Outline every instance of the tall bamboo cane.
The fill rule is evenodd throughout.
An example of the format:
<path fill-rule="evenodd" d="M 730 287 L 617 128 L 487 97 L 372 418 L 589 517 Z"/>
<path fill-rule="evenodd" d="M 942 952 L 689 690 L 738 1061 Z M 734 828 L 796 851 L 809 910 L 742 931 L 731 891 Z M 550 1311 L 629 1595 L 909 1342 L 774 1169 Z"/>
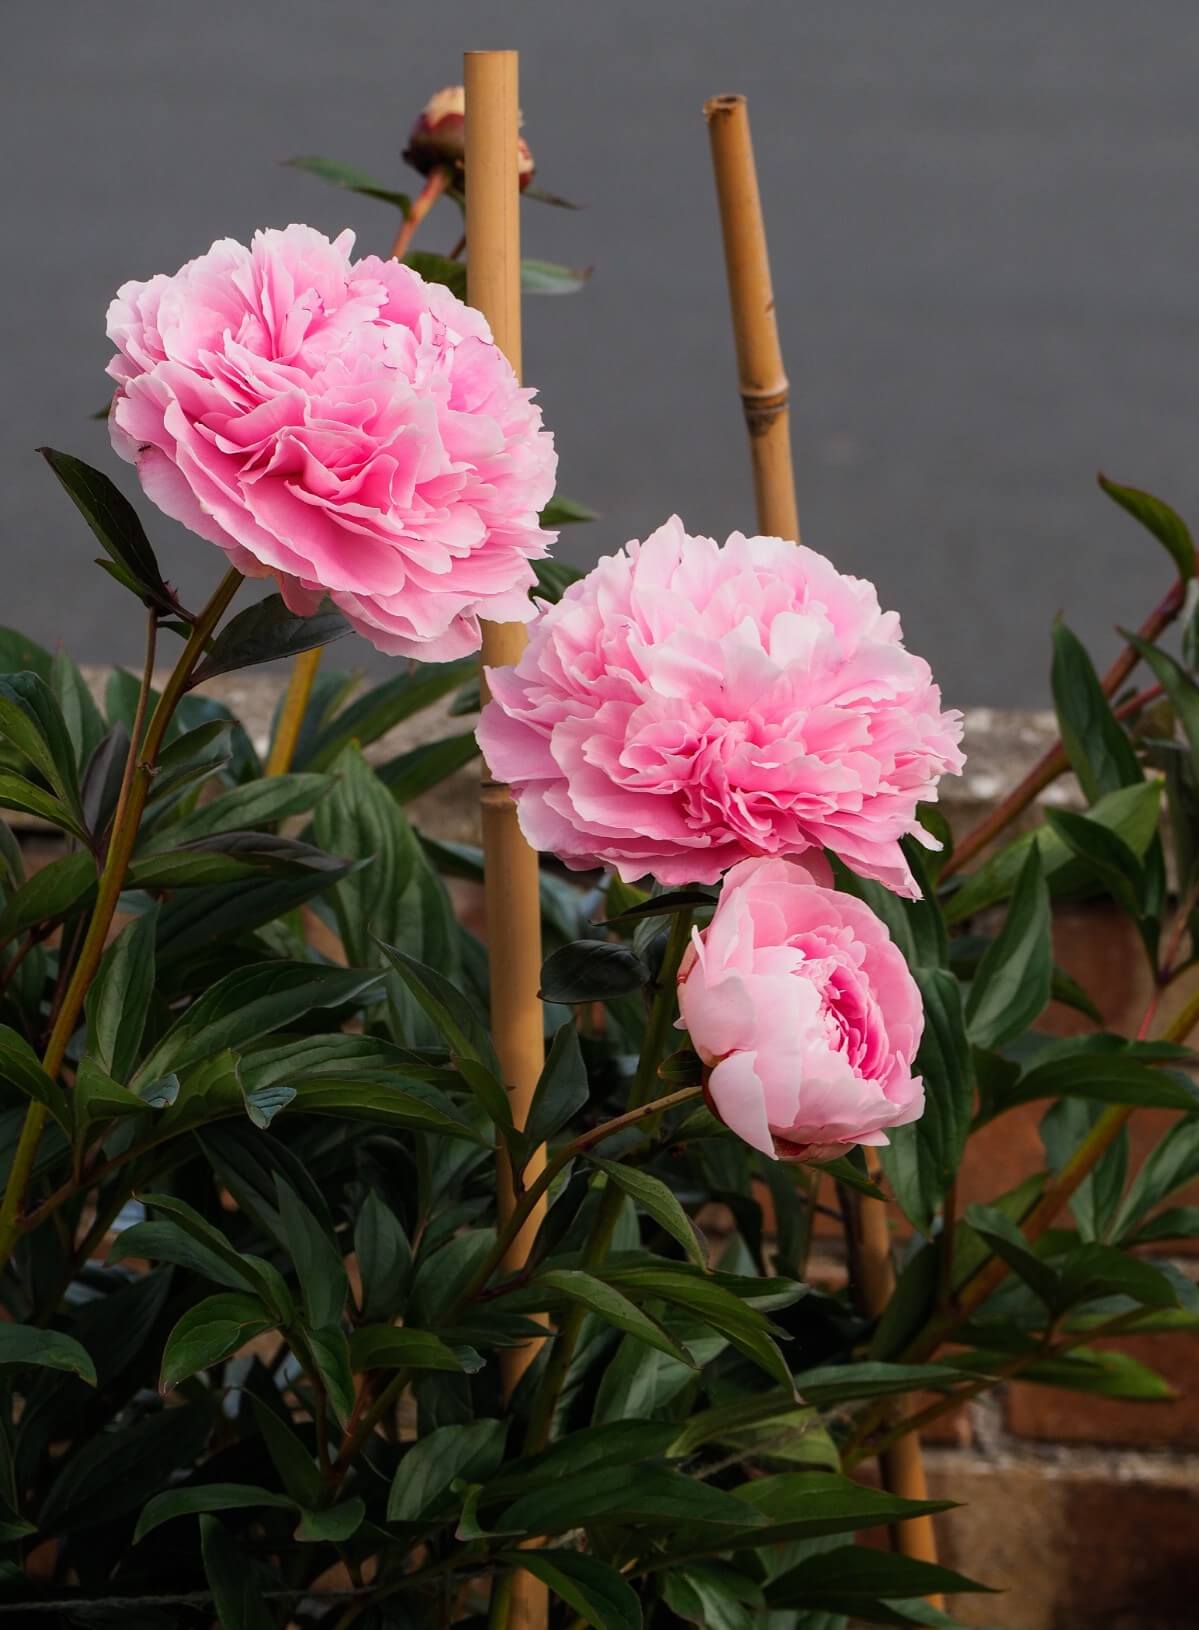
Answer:
<path fill-rule="evenodd" d="M 749 432 L 758 525 L 763 534 L 799 540 L 799 526 L 789 430 L 789 387 L 783 365 L 746 99 L 739 95 L 722 95 L 705 102 L 726 263 L 741 396 Z M 857 1208 L 859 1287 L 863 1310 L 875 1318 L 883 1311 L 895 1287 L 895 1273 L 885 1206 L 869 1201 Z M 914 1499 L 925 1499 L 927 1490 L 918 1440 L 914 1434 L 901 1440 L 880 1460 L 883 1483 L 893 1493 Z M 935 1562 L 936 1548 L 931 1519 L 924 1517 L 897 1524 L 893 1532 L 894 1548 L 906 1555 Z"/>
<path fill-rule="evenodd" d="M 490 950 L 492 1019 L 495 1043 L 517 1124 L 522 1124 L 544 1062 L 543 1019 L 540 998 L 540 899 L 537 855 L 522 838 L 509 790 L 485 771 L 481 789 L 487 930 Z M 517 160 L 517 53 L 513 51 L 467 52 L 465 59 L 468 275 L 469 300 L 488 320 L 496 342 L 519 374 L 521 353 L 520 275 Z M 508 666 L 518 661 L 528 641 L 523 623 L 483 623 L 483 665 Z M 500 1157 L 499 1193 L 501 1225 L 511 1214 L 517 1200 L 508 1161 Z M 523 1265 L 541 1217 L 538 1213 L 514 1245 L 508 1265 L 513 1271 Z M 533 1347 L 505 1351 L 510 1368 L 508 1384 L 513 1386 L 533 1355 Z M 531 1179 L 545 1159 L 541 1151 L 527 1170 Z"/>
<path fill-rule="evenodd" d="M 465 127 L 467 272 L 469 301 L 486 316 L 497 343 L 519 375 L 521 351 L 518 149 L 518 59 L 516 51 L 485 51 L 465 53 Z M 516 1125 L 523 1125 L 544 1060 L 543 1020 L 540 999 L 540 899 L 537 855 L 524 840 L 509 791 L 485 769 L 481 788 L 486 926 L 489 950 L 492 1030 Z M 509 1596 L 507 1623 L 515 1628 L 545 1626 L 547 1609 L 545 1587 L 523 1572 L 496 1586 Z M 522 623 L 483 623 L 483 665 L 506 666 L 517 662 L 528 640 Z M 524 1266 L 545 1209 L 542 1201 L 512 1243 L 503 1266 L 514 1273 Z M 509 1221 L 518 1201 L 509 1160 L 501 1149 L 497 1161 L 498 1210 L 501 1228 Z M 536 1344 L 500 1351 L 505 1391 L 510 1394 L 536 1352 Z M 544 1167 L 544 1150 L 538 1150 L 525 1170 L 530 1181 Z"/>
<path fill-rule="evenodd" d="M 705 102 L 704 114 L 708 124 L 728 278 L 741 398 L 749 436 L 758 524 L 764 534 L 800 541 L 789 426 L 789 386 L 782 360 L 770 274 L 765 230 L 752 147 L 746 99 L 739 95 L 722 95 Z"/>

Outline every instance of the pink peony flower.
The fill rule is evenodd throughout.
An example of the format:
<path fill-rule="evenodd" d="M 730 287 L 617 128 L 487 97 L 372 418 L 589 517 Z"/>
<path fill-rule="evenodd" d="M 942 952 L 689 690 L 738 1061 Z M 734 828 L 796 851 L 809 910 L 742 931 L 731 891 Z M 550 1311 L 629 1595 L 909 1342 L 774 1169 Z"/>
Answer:
<path fill-rule="evenodd" d="M 290 608 L 307 615 L 326 594 L 375 647 L 390 654 L 445 660 L 479 648 L 479 619 L 528 620 L 532 567 L 555 536 L 539 529 L 538 513 L 552 495 L 557 458 L 530 391 L 521 388 L 479 313 L 397 261 L 350 259 L 352 232 L 331 241 L 309 227 L 258 232 L 249 248 L 227 238 L 171 276 L 124 284 L 108 311 L 108 333 L 119 351 L 107 370 L 119 383 L 109 420 L 115 450 L 136 465 L 145 492 L 161 509 L 219 547 L 249 577 L 273 576 Z"/>
<path fill-rule="evenodd" d="M 924 1108 L 923 1086 L 910 1070 L 924 1028 L 921 994 L 885 926 L 863 902 L 830 888 L 831 872 L 822 855 L 802 864 L 786 860 L 743 861 L 729 873 L 709 928 L 695 933 L 679 972 L 679 1009 L 694 1046 L 710 1070 L 706 1090 L 713 1112 L 746 1143 L 775 1158 L 825 1161 L 844 1155 L 853 1144 L 886 1145 L 885 1129 L 918 1120 Z"/>
<path fill-rule="evenodd" d="M 478 735 L 492 773 L 513 786 L 522 827 L 533 847 L 555 853 L 576 870 L 608 863 L 628 882 L 650 872 L 665 883 L 710 882 L 746 856 L 787 854 L 827 846 L 857 872 L 912 897 L 917 890 L 898 841 L 906 833 L 937 847 L 915 818 L 917 803 L 935 798 L 938 777 L 961 769 L 961 714 L 943 711 L 927 663 L 904 649 L 897 615 L 881 612 L 873 585 L 840 573 L 824 556 L 780 539 L 732 535 L 724 546 L 685 533 L 677 516 L 646 540 L 606 559 L 538 618 L 518 666 L 488 673 L 493 700 L 483 712 Z"/>

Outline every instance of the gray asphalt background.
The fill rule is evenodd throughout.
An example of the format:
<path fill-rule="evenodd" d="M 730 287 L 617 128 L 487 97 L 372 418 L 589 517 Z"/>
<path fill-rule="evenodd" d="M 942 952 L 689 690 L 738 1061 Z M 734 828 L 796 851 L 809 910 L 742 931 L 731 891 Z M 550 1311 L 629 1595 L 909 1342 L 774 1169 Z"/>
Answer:
<path fill-rule="evenodd" d="M 91 414 L 106 398 L 104 308 L 121 280 L 172 269 L 220 236 L 300 219 L 330 231 L 352 224 L 363 248 L 386 249 L 391 213 L 275 165 L 294 152 L 336 156 L 403 187 L 400 152 L 408 122 L 431 90 L 459 79 L 463 47 L 519 46 L 526 127 L 545 184 L 587 204 L 579 214 L 525 206 L 525 251 L 596 268 L 585 294 L 526 304 L 526 368 L 560 441 L 562 491 L 604 511 L 601 524 L 568 534 L 565 552 L 586 561 L 678 510 L 694 532 L 753 526 L 701 101 L 722 90 L 749 94 L 790 375 L 804 540 L 875 580 L 956 703 L 1036 704 L 1047 696 L 1047 625 L 1059 607 L 1106 661 L 1115 623 L 1136 620 L 1167 584 L 1165 559 L 1095 489 L 1096 468 L 1152 489 L 1198 516 L 1199 7 L 1191 0 L 1010 0 L 1003 8 L 975 0 L 635 0 L 375 1 L 8 0 L 0 132 L 5 159 L 0 452 L 4 518 L 1 620 L 89 660 L 136 659 L 140 622 L 129 600 L 90 565 L 89 539 L 31 449 L 46 441 L 102 464 L 133 490 Z M 141 505 L 169 572 L 194 596 L 215 579 L 218 556 Z M 447 249 L 456 223 L 445 205 L 420 242 Z"/>

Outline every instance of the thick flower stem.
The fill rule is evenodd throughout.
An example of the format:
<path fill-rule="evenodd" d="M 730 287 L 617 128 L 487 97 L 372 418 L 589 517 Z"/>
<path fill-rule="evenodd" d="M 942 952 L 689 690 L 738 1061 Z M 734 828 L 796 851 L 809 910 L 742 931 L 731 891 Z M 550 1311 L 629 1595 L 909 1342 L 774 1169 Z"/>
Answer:
<path fill-rule="evenodd" d="M 321 661 L 322 649 L 318 647 L 300 653 L 294 660 L 287 690 L 270 750 L 266 767 L 266 776 L 273 777 L 286 774 L 292 765 L 315 678 Z"/>
<path fill-rule="evenodd" d="M 690 939 L 691 913 L 683 910 L 672 918 L 670 933 L 659 974 L 630 1095 L 628 1114 L 607 1125 L 629 1124 L 645 1110 L 655 1114 L 700 1092 L 696 1087 L 651 1104 L 646 1102 L 664 1053 L 676 1009 L 677 972 Z M 548 1444 L 559 1397 L 574 1356 L 586 1311 L 578 1305 L 570 1310 L 559 1331 L 534 1398 L 525 1442 L 525 1453 L 535 1453 Z M 596 1268 L 605 1260 L 623 1203 L 623 1191 L 609 1181 L 600 1197 L 597 1212 L 580 1264 L 586 1271 Z"/>
<path fill-rule="evenodd" d="M 941 878 L 945 879 L 975 859 L 1020 816 L 1049 785 L 1069 769 L 1069 761 L 1060 739 L 1037 762 L 1014 789 L 985 819 L 959 842 L 942 869 Z M 1149 642 L 1155 642 L 1181 611 L 1185 597 L 1185 585 L 1179 579 L 1142 625 L 1138 637 Z M 1140 659 L 1135 649 L 1127 645 L 1102 679 L 1102 690 L 1110 699 L 1130 676 Z"/>
<path fill-rule="evenodd" d="M 208 640 L 241 583 L 243 575 L 231 569 L 196 620 L 183 651 L 165 687 L 148 726 L 119 822 L 114 823 L 91 921 L 49 1038 L 42 1062 L 46 1074 L 56 1080 L 82 1010 L 84 999 L 98 968 L 124 885 L 160 750 L 173 714 Z M 21 1213 L 48 1114 L 42 1104 L 30 1103 L 0 1208 L 0 1272 L 7 1264 L 21 1232 Z"/>
<path fill-rule="evenodd" d="M 420 194 L 413 200 L 408 213 L 397 233 L 389 252 L 391 258 L 402 259 L 409 249 L 412 240 L 423 221 L 440 198 L 447 190 L 453 178 L 453 171 L 447 166 L 439 166 L 430 173 Z"/>

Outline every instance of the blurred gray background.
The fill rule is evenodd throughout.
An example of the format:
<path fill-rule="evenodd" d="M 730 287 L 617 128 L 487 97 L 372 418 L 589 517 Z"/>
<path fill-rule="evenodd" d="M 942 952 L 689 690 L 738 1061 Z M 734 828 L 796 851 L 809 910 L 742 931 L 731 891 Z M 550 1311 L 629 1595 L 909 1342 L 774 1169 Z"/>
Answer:
<path fill-rule="evenodd" d="M 141 624 L 129 599 L 90 565 L 91 539 L 31 449 L 46 441 L 104 466 L 132 494 L 134 481 L 90 416 L 106 400 L 104 308 L 120 281 L 172 270 L 218 237 L 301 219 L 329 231 L 354 225 L 363 250 L 387 250 L 392 212 L 277 165 L 292 153 L 334 156 L 405 189 L 401 150 L 409 123 L 431 91 L 459 79 L 462 48 L 513 44 L 522 50 L 522 104 L 542 183 L 587 205 L 579 214 L 525 205 L 525 252 L 596 268 L 584 294 L 527 302 L 525 367 L 559 439 L 562 491 L 604 512 L 601 523 L 565 534 L 565 552 L 586 562 L 679 510 L 692 531 L 723 534 L 753 525 L 702 103 L 712 93 L 741 90 L 750 100 L 792 396 L 804 540 L 876 581 L 955 703 L 1037 704 L 1047 697 L 1048 622 L 1060 607 L 1106 662 L 1117 622 L 1137 621 L 1168 584 L 1166 557 L 1095 489 L 1095 470 L 1150 488 L 1193 516 L 1197 505 L 1199 282 L 1199 9 L 1192 0 L 1010 0 L 1003 8 L 973 0 L 718 0 L 507 1 L 245 0 L 190 6 L 158 0 L 28 0 L 7 7 L 1 141 L 5 155 L 2 451 L 5 622 L 89 660 L 136 658 Z M 194 595 L 215 579 L 218 556 L 139 502 L 169 574 Z M 417 243 L 448 249 L 457 215 L 443 204 Z"/>

